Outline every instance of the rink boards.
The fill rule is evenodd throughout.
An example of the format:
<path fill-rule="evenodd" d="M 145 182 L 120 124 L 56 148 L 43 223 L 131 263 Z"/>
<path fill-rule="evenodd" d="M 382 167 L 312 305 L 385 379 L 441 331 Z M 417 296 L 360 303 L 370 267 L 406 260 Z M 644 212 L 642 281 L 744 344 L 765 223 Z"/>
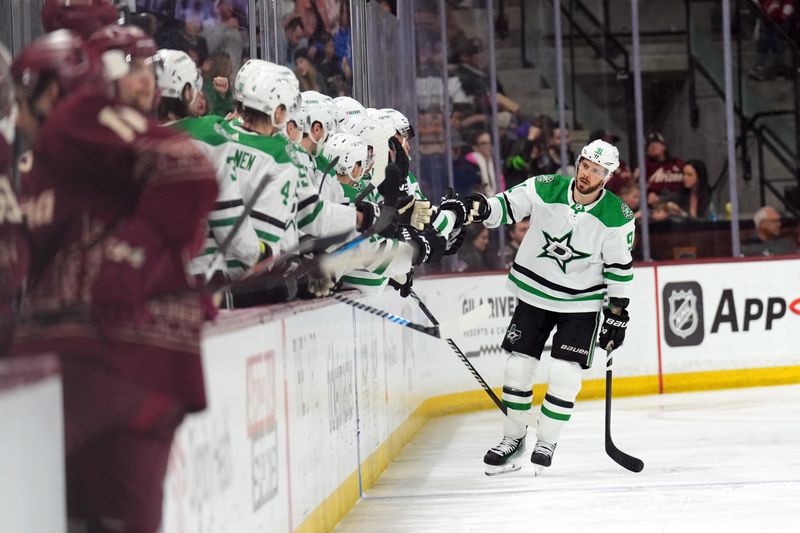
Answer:
<path fill-rule="evenodd" d="M 431 416 L 492 406 L 485 393 L 445 343 L 341 304 L 328 302 L 271 308 L 265 311 L 233 313 L 209 329 L 205 343 L 205 365 L 210 404 L 208 412 L 191 417 L 182 428 L 175 444 L 166 487 L 164 532 L 325 531 L 333 527 L 424 422 Z M 800 259 L 636 267 L 630 311 L 632 318 L 624 347 L 614 354 L 615 393 L 625 395 L 800 382 L 800 352 L 792 334 L 800 325 Z M 488 322 L 457 341 L 474 366 L 493 387 L 501 386 L 505 355 L 498 349 L 516 302 L 505 289 L 505 274 L 425 278 L 414 285 L 440 321 L 488 301 L 494 312 Z M 390 291 L 363 301 L 421 323 L 428 323 L 414 303 Z M 592 369 L 586 372 L 582 397 L 600 397 L 604 389 L 605 353 L 597 351 Z M 546 381 L 546 362 L 536 381 Z"/>

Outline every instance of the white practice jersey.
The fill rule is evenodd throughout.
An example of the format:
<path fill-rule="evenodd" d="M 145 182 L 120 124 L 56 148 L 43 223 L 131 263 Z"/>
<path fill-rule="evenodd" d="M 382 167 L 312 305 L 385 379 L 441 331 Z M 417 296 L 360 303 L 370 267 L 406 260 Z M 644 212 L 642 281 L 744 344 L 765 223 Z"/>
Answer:
<path fill-rule="evenodd" d="M 189 272 L 194 275 L 203 275 L 209 270 L 212 260 L 216 255 L 220 246 L 228 237 L 237 222 L 244 213 L 244 202 L 235 170 L 228 165 L 236 146 L 230 142 L 222 127 L 223 118 L 215 116 L 207 116 L 200 118 L 186 118 L 173 123 L 172 126 L 185 132 L 193 138 L 196 144 L 215 168 L 219 192 L 214 209 L 209 213 L 208 222 L 209 227 L 202 253 L 189 263 Z M 246 218 L 233 236 L 223 260 L 218 261 L 218 270 L 226 272 L 230 278 L 235 279 L 258 261 L 260 254 L 260 244 L 252 222 Z"/>
<path fill-rule="evenodd" d="M 594 312 L 600 309 L 605 296 L 614 297 L 626 297 L 633 277 L 631 250 L 634 237 L 634 215 L 631 209 L 611 192 L 603 190 L 598 200 L 586 206 L 574 202 L 572 191 L 575 179 L 559 175 L 543 175 L 534 177 L 489 199 L 491 214 L 484 224 L 491 228 L 514 223 L 530 215 L 530 227 L 520 246 L 508 277 L 507 286 L 512 293 L 530 305 L 557 312 Z"/>

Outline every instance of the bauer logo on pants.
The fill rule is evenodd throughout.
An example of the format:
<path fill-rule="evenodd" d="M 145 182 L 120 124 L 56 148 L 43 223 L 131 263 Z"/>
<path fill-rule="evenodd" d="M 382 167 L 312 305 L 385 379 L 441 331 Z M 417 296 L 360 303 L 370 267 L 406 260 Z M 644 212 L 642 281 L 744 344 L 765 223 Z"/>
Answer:
<path fill-rule="evenodd" d="M 665 340 L 668 345 L 673 347 L 694 346 L 701 344 L 704 338 L 703 305 L 702 289 L 697 282 L 677 282 L 665 284 L 662 292 Z"/>

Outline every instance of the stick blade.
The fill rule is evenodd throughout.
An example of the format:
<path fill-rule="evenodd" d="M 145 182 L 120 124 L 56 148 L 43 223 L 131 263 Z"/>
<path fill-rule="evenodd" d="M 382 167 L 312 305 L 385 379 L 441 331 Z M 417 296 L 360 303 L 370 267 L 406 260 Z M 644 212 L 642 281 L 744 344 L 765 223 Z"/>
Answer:
<path fill-rule="evenodd" d="M 440 337 L 444 339 L 450 339 L 456 336 L 463 335 L 464 332 L 477 326 L 486 321 L 491 316 L 491 305 L 484 303 L 473 310 L 450 321 L 442 322 L 439 326 Z"/>
<path fill-rule="evenodd" d="M 642 471 L 644 467 L 643 461 L 624 452 L 616 447 L 611 439 L 606 439 L 605 448 L 606 452 L 612 460 L 627 470 L 637 473 Z"/>

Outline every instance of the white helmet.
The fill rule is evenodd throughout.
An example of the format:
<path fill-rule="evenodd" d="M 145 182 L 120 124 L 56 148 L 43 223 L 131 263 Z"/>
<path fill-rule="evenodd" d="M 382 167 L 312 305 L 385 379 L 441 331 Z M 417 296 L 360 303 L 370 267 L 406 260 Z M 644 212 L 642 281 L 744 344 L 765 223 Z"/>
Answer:
<path fill-rule="evenodd" d="M 394 122 L 395 130 L 405 138 L 410 139 L 415 136 L 415 132 L 408 118 L 402 112 L 389 108 L 385 108 L 380 110 L 390 116 Z"/>
<path fill-rule="evenodd" d="M 336 121 L 332 106 L 328 106 L 323 103 L 320 104 L 310 103 L 308 105 L 304 95 L 301 113 L 305 122 L 304 127 L 311 140 L 317 145 L 318 149 L 325 143 L 327 139 L 336 129 Z M 315 123 L 320 123 L 323 130 L 323 136 L 317 141 L 311 136 L 312 128 Z"/>
<path fill-rule="evenodd" d="M 241 102 L 243 107 L 264 113 L 270 118 L 272 125 L 278 128 L 283 128 L 290 117 L 295 116 L 299 109 L 299 92 L 286 80 L 278 80 L 269 72 L 261 72 L 249 77 L 241 92 Z M 276 120 L 275 113 L 282 104 L 286 110 L 286 120 L 280 123 Z"/>
<path fill-rule="evenodd" d="M 333 99 L 333 103 L 336 109 L 336 118 L 338 123 L 341 124 L 350 117 L 367 117 L 366 110 L 363 105 L 353 98 L 344 96 L 341 96 Z"/>
<path fill-rule="evenodd" d="M 619 167 L 619 153 L 617 148 L 611 144 L 600 139 L 597 139 L 584 146 L 579 155 L 576 161 L 576 169 L 582 157 L 597 164 L 606 169 L 605 179 L 608 180 L 613 172 Z"/>
<path fill-rule="evenodd" d="M 372 149 L 372 153 L 365 166 L 365 172 L 369 171 L 374 163 L 385 166 L 388 161 L 389 148 L 388 141 L 394 133 L 386 129 L 381 123 L 374 119 L 360 117 L 356 116 L 345 120 L 340 126 L 341 130 L 356 135 L 363 140 L 366 145 Z"/>
<path fill-rule="evenodd" d="M 358 137 L 352 134 L 346 133 L 334 133 L 328 139 L 324 147 L 324 154 L 329 160 L 333 161 L 337 158 L 336 162 L 333 167 L 337 175 L 346 175 L 355 181 L 358 178 L 354 178 L 352 174 L 356 164 L 360 163 L 364 169 L 368 154 L 368 149 L 366 144 Z"/>
<path fill-rule="evenodd" d="M 235 78 L 233 96 L 234 101 L 238 102 L 242 102 L 242 89 L 252 78 L 260 73 L 268 72 L 273 72 L 276 80 L 284 80 L 289 82 L 294 85 L 299 93 L 299 82 L 293 72 L 289 68 L 263 60 L 257 59 L 250 59 L 244 63 L 237 73 Z"/>
<path fill-rule="evenodd" d="M 188 84 L 193 88 L 193 103 L 202 90 L 203 81 L 200 71 L 190 56 L 181 50 L 162 49 L 157 52 L 158 57 L 157 66 L 157 87 L 161 98 L 170 98 L 181 99 L 184 88 Z"/>
<path fill-rule="evenodd" d="M 324 105 L 330 108 L 336 110 L 332 98 L 317 91 L 308 90 L 301 93 L 303 105 Z"/>
<path fill-rule="evenodd" d="M 391 115 L 387 113 L 383 110 L 372 108 L 367 108 L 367 115 L 372 119 L 378 122 L 383 126 L 385 130 L 392 133 L 393 136 L 396 130 L 395 123 Z"/>

